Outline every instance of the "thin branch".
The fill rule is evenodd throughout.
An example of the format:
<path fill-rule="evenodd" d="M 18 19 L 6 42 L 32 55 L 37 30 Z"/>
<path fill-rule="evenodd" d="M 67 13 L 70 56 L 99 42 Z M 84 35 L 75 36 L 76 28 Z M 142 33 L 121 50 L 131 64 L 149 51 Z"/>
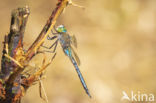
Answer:
<path fill-rule="evenodd" d="M 42 30 L 40 34 L 33 44 L 31 45 L 26 54 L 27 60 L 30 60 L 35 54 L 39 48 L 45 40 L 47 38 L 48 34 L 50 34 L 52 29 L 53 29 L 54 26 L 58 18 L 61 14 L 62 12 L 67 6 L 69 2 L 69 0 L 59 0 L 59 1 L 56 8 L 55 9 L 52 13 L 49 19 L 46 24 Z"/>

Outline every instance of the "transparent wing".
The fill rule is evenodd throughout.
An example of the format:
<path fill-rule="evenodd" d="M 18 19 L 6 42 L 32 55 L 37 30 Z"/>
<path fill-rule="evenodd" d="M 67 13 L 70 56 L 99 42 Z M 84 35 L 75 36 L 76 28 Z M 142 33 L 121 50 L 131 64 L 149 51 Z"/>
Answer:
<path fill-rule="evenodd" d="M 71 42 L 74 47 L 77 48 L 77 40 L 74 34 L 72 37 L 71 35 Z"/>
<path fill-rule="evenodd" d="M 72 52 L 76 61 L 79 66 L 80 64 L 80 60 L 77 54 L 71 46 L 71 48 Z"/>

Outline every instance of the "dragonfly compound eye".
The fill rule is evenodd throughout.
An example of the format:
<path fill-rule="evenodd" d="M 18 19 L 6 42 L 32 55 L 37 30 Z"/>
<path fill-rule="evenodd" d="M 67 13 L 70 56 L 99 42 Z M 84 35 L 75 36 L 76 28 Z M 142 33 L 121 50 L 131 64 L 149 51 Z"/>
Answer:
<path fill-rule="evenodd" d="M 67 32 L 66 28 L 63 26 L 65 25 L 61 25 L 56 28 L 57 32 L 62 33 L 63 33 Z"/>

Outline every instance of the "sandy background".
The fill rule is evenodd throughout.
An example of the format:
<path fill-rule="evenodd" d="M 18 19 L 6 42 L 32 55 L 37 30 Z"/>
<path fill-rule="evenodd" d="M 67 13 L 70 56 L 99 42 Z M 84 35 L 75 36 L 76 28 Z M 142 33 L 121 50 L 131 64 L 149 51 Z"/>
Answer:
<path fill-rule="evenodd" d="M 80 68 L 86 81 L 92 95 L 94 99 L 90 99 L 85 93 L 82 87 L 78 77 L 70 61 L 63 53 L 59 44 L 57 51 L 57 55 L 54 61 L 47 69 L 45 74 L 46 78 L 43 80 L 44 86 L 48 96 L 49 103 L 123 103 L 131 103 L 127 101 L 121 101 L 122 91 L 126 91 L 130 96 L 131 91 L 134 91 L 137 95 L 138 91 L 148 94 L 152 93 L 156 95 L 156 33 L 156 0 L 73 0 L 78 4 L 85 6 L 86 8 L 85 10 L 75 7 L 71 6 L 66 9 L 64 15 L 63 13 L 56 24 L 64 24 L 70 33 L 75 34 L 77 38 L 78 44 L 78 48 L 77 52 L 80 58 L 81 62 Z M 47 20 L 55 6 L 57 0 L 0 0 L 0 51 L 2 51 L 2 43 L 4 35 L 9 31 L 10 20 L 10 16 L 11 10 L 22 6 L 27 5 L 31 8 L 31 13 L 29 17 L 24 40 L 24 46 L 26 50 L 36 38 L 40 32 Z M 39 96 L 38 83 L 30 88 L 24 98 L 22 103 L 45 103 Z M 39 66 L 41 63 L 42 56 L 34 59 L 33 63 Z M 50 57 L 51 53 L 46 55 Z M 46 45 L 50 45 L 49 41 Z"/>

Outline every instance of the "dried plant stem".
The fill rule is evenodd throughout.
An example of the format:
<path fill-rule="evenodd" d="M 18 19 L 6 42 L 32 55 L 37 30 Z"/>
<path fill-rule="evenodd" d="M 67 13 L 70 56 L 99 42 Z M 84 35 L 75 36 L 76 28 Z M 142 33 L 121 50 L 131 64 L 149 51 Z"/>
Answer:
<path fill-rule="evenodd" d="M 54 26 L 58 18 L 69 3 L 69 0 L 59 0 L 56 7 L 52 13 L 46 24 L 37 38 L 34 42 L 30 47 L 27 52 L 24 52 L 23 47 L 23 41 L 24 33 L 26 25 L 27 20 L 30 13 L 28 6 L 21 8 L 20 8 L 13 10 L 12 15 L 11 21 L 10 32 L 9 34 L 5 36 L 3 52 L 2 60 L 2 64 L 1 69 L 2 67 L 0 74 L 0 103 L 19 103 L 21 99 L 21 98 L 24 94 L 24 93 L 35 81 L 35 80 L 39 78 L 39 77 L 42 73 L 51 63 L 56 54 L 54 54 L 54 56 L 51 61 L 49 61 L 46 65 L 44 59 L 43 64 L 41 67 L 37 72 L 33 74 L 28 77 L 24 77 L 22 74 L 23 70 L 28 66 L 28 64 L 30 61 L 39 51 L 40 46 L 42 45 L 44 41 L 50 33 Z"/>

